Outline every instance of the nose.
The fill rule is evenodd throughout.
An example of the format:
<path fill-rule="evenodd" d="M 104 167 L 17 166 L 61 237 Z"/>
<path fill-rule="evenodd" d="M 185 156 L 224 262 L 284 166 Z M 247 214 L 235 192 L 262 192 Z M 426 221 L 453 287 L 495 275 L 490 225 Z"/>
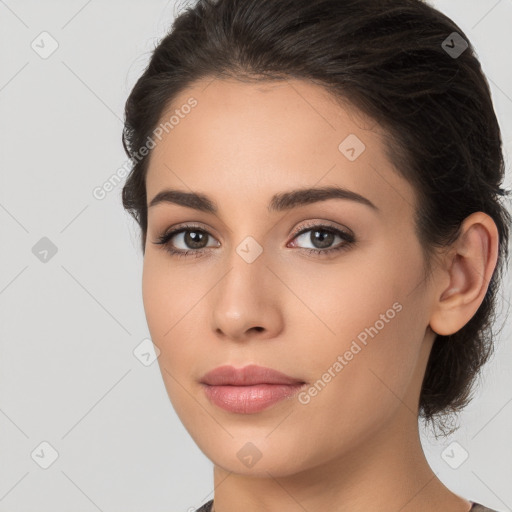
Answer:
<path fill-rule="evenodd" d="M 229 259 L 228 268 L 216 287 L 212 296 L 212 326 L 217 336 L 234 341 L 247 341 L 251 339 L 268 339 L 278 336 L 283 327 L 283 317 L 282 306 L 279 302 L 283 285 L 267 265 L 263 254 L 250 263 L 235 252 L 233 257 Z"/>

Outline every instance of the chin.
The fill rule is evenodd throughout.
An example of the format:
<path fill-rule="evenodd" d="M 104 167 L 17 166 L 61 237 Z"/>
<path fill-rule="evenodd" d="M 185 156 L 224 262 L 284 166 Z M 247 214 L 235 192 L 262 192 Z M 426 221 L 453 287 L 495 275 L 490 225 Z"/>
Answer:
<path fill-rule="evenodd" d="M 303 449 L 304 442 L 295 442 L 287 436 L 291 443 L 287 446 L 283 439 L 276 435 L 273 440 L 268 438 L 268 429 L 259 436 L 255 435 L 248 435 L 231 437 L 227 434 L 222 436 L 223 441 L 219 442 L 220 436 L 196 438 L 194 440 L 200 449 L 211 462 L 229 472 L 242 475 L 268 478 L 269 474 L 275 477 L 285 477 L 306 470 L 309 466 L 306 459 L 307 455 Z M 230 433 L 234 433 L 232 428 Z"/>

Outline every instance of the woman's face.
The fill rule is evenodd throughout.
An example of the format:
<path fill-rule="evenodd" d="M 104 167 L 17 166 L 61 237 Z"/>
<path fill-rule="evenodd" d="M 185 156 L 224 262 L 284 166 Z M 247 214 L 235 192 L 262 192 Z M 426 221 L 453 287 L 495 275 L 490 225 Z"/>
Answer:
<path fill-rule="evenodd" d="M 433 337 L 429 327 L 429 291 L 424 277 L 421 247 L 414 231 L 413 214 L 416 200 L 412 187 L 395 172 L 385 155 L 387 141 L 379 126 L 351 109 L 341 108 L 316 84 L 299 80 L 252 84 L 218 79 L 203 81 L 180 93 L 161 122 L 172 120 L 155 140 L 146 181 L 148 205 L 163 191 L 180 191 L 182 196 L 168 194 L 149 207 L 143 274 L 143 300 L 150 333 L 161 354 L 158 359 L 169 398 L 182 422 L 202 451 L 216 464 L 236 473 L 284 476 L 341 458 L 364 444 L 368 449 L 409 425 L 417 426 L 418 397 Z M 253 364 L 277 370 L 303 383 L 301 387 L 259 386 L 251 392 L 263 399 L 270 393 L 289 389 L 291 396 L 256 407 L 257 400 L 236 402 L 243 389 L 219 387 L 220 402 L 212 401 L 201 380 L 206 373 L 224 364 L 239 368 Z M 345 197 L 312 192 L 295 196 L 297 190 L 327 188 L 346 189 Z M 154 243 L 168 232 L 188 226 L 188 231 L 177 233 L 165 245 Z M 190 194 L 200 194 L 216 207 L 200 209 Z"/>

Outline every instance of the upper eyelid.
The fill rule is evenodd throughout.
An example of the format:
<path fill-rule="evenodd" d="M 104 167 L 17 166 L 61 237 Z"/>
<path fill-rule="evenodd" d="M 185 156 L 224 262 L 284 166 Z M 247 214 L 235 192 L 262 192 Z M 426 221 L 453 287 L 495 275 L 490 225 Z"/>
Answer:
<path fill-rule="evenodd" d="M 313 220 L 305 220 L 297 222 L 301 226 L 293 231 L 293 233 L 300 232 L 301 229 L 309 227 L 310 228 L 318 226 L 327 227 L 331 227 L 334 229 L 336 229 L 352 231 L 347 227 L 342 226 L 332 221 L 325 220 L 319 219 Z M 190 222 L 186 222 L 180 223 L 164 231 L 164 233 L 168 233 L 179 230 L 184 229 L 199 229 L 204 231 L 215 230 L 215 229 L 208 226 L 205 226 L 199 222 L 197 224 L 192 221 Z"/>
<path fill-rule="evenodd" d="M 297 236 L 303 232 L 312 229 L 316 227 L 329 228 L 333 230 L 343 232 L 348 234 L 354 236 L 352 230 L 347 227 L 339 227 L 334 225 L 328 221 L 306 221 L 306 224 L 302 224 L 301 226 L 292 232 L 292 236 Z"/>

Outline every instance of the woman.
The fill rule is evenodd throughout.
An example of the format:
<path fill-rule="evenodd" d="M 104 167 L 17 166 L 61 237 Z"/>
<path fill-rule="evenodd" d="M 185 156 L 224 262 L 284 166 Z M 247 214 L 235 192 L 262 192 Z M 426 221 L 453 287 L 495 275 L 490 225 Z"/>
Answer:
<path fill-rule="evenodd" d="M 487 83 L 468 38 L 453 21 L 420 0 L 200 0 L 176 19 L 171 31 L 154 50 L 150 63 L 127 98 L 123 144 L 134 165 L 123 191 L 123 205 L 139 223 L 142 235 L 144 308 L 168 395 L 181 421 L 204 454 L 214 463 L 215 497 L 198 510 L 203 512 L 336 510 L 340 511 L 460 512 L 492 510 L 449 491 L 430 468 L 420 444 L 418 418 L 443 426 L 443 416 L 460 410 L 469 402 L 472 383 L 491 353 L 493 340 L 489 325 L 499 293 L 498 288 L 507 257 L 510 216 L 502 204 L 504 168 L 500 132 Z"/>

